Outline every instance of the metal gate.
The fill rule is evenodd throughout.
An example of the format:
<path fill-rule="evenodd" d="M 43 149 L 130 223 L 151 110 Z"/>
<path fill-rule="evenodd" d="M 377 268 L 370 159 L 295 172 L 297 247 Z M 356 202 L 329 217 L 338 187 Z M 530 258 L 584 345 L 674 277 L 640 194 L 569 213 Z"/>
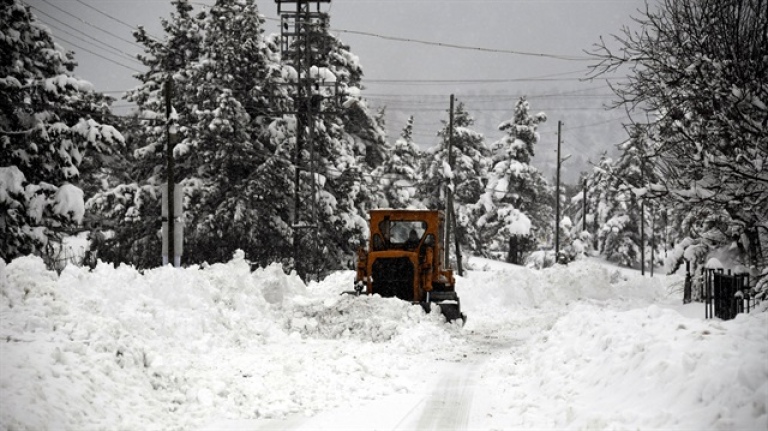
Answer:
<path fill-rule="evenodd" d="M 703 297 L 705 302 L 705 318 L 709 318 L 716 317 L 725 320 L 733 319 L 737 314 L 745 311 L 749 312 L 752 299 L 750 294 L 749 283 L 749 274 L 731 274 L 730 270 L 726 273 L 721 269 L 704 269 Z"/>

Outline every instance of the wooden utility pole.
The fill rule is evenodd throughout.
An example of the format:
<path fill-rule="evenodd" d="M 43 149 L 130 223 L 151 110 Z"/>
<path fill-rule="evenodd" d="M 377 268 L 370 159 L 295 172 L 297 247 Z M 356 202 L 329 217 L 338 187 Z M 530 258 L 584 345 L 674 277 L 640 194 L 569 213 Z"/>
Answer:
<path fill-rule="evenodd" d="M 561 131 L 562 121 L 558 121 L 558 130 L 557 153 L 556 176 L 556 208 L 555 231 L 555 262 L 559 261 L 559 252 L 560 244 L 559 240 L 560 236 L 559 233 L 560 225 L 559 227 L 560 219 L 560 181 L 561 159 L 560 153 L 561 151 Z"/>
<path fill-rule="evenodd" d="M 650 254 L 651 252 L 650 267 L 650 276 L 653 277 L 654 273 L 655 246 L 655 240 L 654 236 L 655 228 L 655 210 L 652 202 L 651 207 L 651 247 Z"/>
<path fill-rule="evenodd" d="M 583 194 L 582 199 L 583 203 L 582 214 L 582 231 L 586 231 L 587 229 L 586 225 L 587 203 L 587 181 L 588 180 L 584 179 L 583 184 Z"/>
<path fill-rule="evenodd" d="M 166 119 L 166 142 L 167 196 L 167 212 L 168 216 L 167 225 L 168 257 L 168 261 L 175 267 L 175 230 L 174 195 L 175 191 L 174 164 L 173 148 L 174 142 L 171 123 L 172 105 L 171 101 L 173 93 L 173 81 L 169 75 L 165 85 Z"/>
<path fill-rule="evenodd" d="M 645 231 L 644 227 L 645 223 L 644 219 L 645 209 L 645 202 L 644 198 L 641 202 L 641 206 L 640 229 L 640 240 L 641 248 L 640 246 L 641 258 L 641 275 L 645 275 Z"/>
<path fill-rule="evenodd" d="M 645 276 L 645 232 L 644 228 L 645 222 L 644 218 L 645 212 L 645 199 L 641 195 L 641 204 L 640 227 L 640 241 L 641 263 L 641 275 Z M 645 186 L 644 173 L 644 158 L 641 162 L 641 184 Z"/>
<path fill-rule="evenodd" d="M 445 257 L 444 265 L 448 268 L 450 261 L 450 238 L 452 227 L 451 218 L 451 202 L 452 196 L 450 188 L 451 184 L 451 179 L 447 179 L 444 190 L 446 202 L 446 223 L 444 243 Z M 450 94 L 449 117 L 448 142 L 447 146 L 448 160 L 449 165 L 453 170 L 452 161 L 452 149 L 453 127 L 454 95 Z"/>
<path fill-rule="evenodd" d="M 463 277 L 463 272 L 462 257 L 460 247 L 460 242 L 454 207 L 454 201 L 453 190 L 449 188 L 448 191 L 448 210 L 450 222 L 448 226 L 452 226 L 454 234 L 454 240 L 457 263 L 458 274 Z M 448 142 L 448 149 L 449 165 L 453 174 L 454 165 L 455 161 L 452 150 L 454 130 L 454 107 L 455 97 L 451 93 L 450 98 L 449 131 Z M 454 183 L 452 178 L 450 182 L 455 188 L 456 184 Z M 446 241 L 449 241 L 449 235 L 447 235 Z"/>

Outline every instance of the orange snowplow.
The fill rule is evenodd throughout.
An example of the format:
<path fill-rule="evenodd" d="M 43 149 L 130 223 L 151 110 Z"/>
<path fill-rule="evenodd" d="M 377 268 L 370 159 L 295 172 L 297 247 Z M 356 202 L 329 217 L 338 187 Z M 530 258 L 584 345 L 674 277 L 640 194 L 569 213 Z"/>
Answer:
<path fill-rule="evenodd" d="M 420 305 L 430 313 L 432 304 L 436 304 L 448 321 L 461 320 L 466 322 L 466 316 L 461 312 L 460 301 L 455 290 L 455 282 L 452 269 L 446 268 L 446 258 L 442 241 L 444 234 L 444 214 L 439 210 L 405 210 L 379 209 L 370 211 L 370 235 L 368 248 L 359 248 L 354 287 L 354 294 L 378 294 L 384 297 L 394 297 Z"/>

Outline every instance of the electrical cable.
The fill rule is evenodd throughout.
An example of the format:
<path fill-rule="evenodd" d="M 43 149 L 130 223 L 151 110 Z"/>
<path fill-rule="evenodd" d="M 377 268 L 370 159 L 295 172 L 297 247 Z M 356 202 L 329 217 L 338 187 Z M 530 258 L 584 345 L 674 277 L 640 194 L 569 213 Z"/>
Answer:
<path fill-rule="evenodd" d="M 101 58 L 112 63 L 123 67 L 132 71 L 141 73 L 142 71 L 133 67 L 120 62 L 109 58 L 90 50 L 70 41 L 60 36 L 58 38 L 73 46 L 91 54 Z"/>
<path fill-rule="evenodd" d="M 602 107 L 537 107 L 536 111 L 580 111 L 593 110 L 602 111 L 606 109 Z M 449 110 L 446 108 L 420 108 L 398 107 L 385 106 L 388 111 L 404 112 L 408 112 L 416 109 L 420 112 L 445 112 Z M 509 112 L 513 109 L 505 108 L 486 108 L 482 109 L 471 109 L 471 112 Z"/>
<path fill-rule="evenodd" d="M 502 49 L 489 48 L 430 41 L 401 37 L 381 35 L 374 33 L 361 31 L 330 28 L 330 30 L 335 32 L 359 35 L 378 38 L 386 40 L 421 44 L 426 45 L 457 49 L 468 50 L 501 54 L 507 54 L 555 59 L 569 61 L 594 61 L 594 59 L 589 57 L 581 57 L 556 54 L 539 53 Z"/>
<path fill-rule="evenodd" d="M 501 79 L 458 79 L 452 80 L 420 79 L 382 79 L 370 78 L 365 80 L 366 85 L 370 84 L 377 85 L 399 85 L 406 86 L 417 85 L 421 86 L 428 85 L 443 85 L 447 84 L 460 85 L 495 84 L 502 83 L 525 82 L 583 82 L 583 78 L 535 78 Z M 616 81 L 626 79 L 621 77 L 609 77 L 604 79 L 608 81 Z"/>
<path fill-rule="evenodd" d="M 600 122 L 592 123 L 584 125 L 580 125 L 571 127 L 562 127 L 562 131 L 574 130 L 588 128 L 613 122 L 623 119 L 627 118 L 623 116 L 621 117 L 616 117 L 606 120 Z"/>
<path fill-rule="evenodd" d="M 66 26 L 105 46 L 106 48 L 95 44 L 92 42 L 69 32 L 49 22 L 40 21 L 43 22 L 48 26 L 77 39 L 83 42 L 91 45 L 96 48 L 102 49 L 106 51 L 110 49 L 109 53 L 113 55 L 121 55 L 141 65 L 142 63 L 138 61 L 135 57 L 117 48 L 105 43 L 62 22 L 48 15 L 49 18 L 53 19 Z M 42 14 L 47 15 L 43 11 Z"/>
<path fill-rule="evenodd" d="M 598 87 L 591 87 L 587 88 L 570 90 L 557 93 L 544 93 L 540 94 L 532 93 L 513 94 L 481 95 L 482 94 L 475 95 L 469 94 L 461 95 L 462 98 L 483 97 L 516 98 L 525 96 L 527 100 L 551 97 L 555 98 L 568 96 L 569 97 L 579 97 L 580 95 L 575 93 L 598 90 L 604 90 L 605 86 L 600 86 Z M 435 97 L 446 98 L 445 94 L 410 93 L 406 94 L 402 93 L 371 93 L 365 92 L 366 98 L 373 96 L 384 96 L 407 97 Z M 597 94 L 589 96 L 597 96 Z M 614 94 L 606 94 L 611 96 Z"/>
<path fill-rule="evenodd" d="M 134 31 L 137 30 L 138 26 L 134 26 L 123 21 L 93 6 L 86 3 L 81 0 L 74 0 L 81 4 L 114 21 L 117 22 Z M 156 41 L 160 42 L 160 39 L 153 35 L 147 33 L 147 35 Z"/>
<path fill-rule="evenodd" d="M 102 32 L 118 39 L 129 44 L 141 47 L 134 41 L 129 40 L 122 37 L 100 27 L 90 23 L 75 15 L 67 11 L 52 3 L 48 0 L 40 0 L 43 2 L 69 16 L 75 19 L 90 27 L 94 28 Z M 35 9 L 39 11 L 36 7 Z"/>
<path fill-rule="evenodd" d="M 371 37 L 400 42 L 414 43 L 439 47 L 466 50 L 471 50 L 483 52 L 528 56 L 547 58 L 569 61 L 594 61 L 594 58 L 555 54 L 531 52 L 503 49 L 490 48 L 439 42 L 422 40 L 396 36 L 383 35 L 370 32 L 333 28 L 329 28 L 330 31 Z M 265 20 L 280 22 L 279 18 L 265 16 Z M 204 5 L 204 4 L 196 2 L 190 2 L 193 4 Z"/>
<path fill-rule="evenodd" d="M 119 23 L 132 30 L 135 30 L 136 26 L 133 26 L 127 23 L 100 10 L 86 3 L 81 0 L 74 0 L 77 2 L 91 9 L 104 16 L 113 20 L 114 21 Z"/>

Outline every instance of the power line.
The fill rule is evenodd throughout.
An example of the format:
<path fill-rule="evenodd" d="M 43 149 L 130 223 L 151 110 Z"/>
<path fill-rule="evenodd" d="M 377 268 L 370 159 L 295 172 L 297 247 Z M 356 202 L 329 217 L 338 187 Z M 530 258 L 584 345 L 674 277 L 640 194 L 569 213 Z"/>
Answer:
<path fill-rule="evenodd" d="M 596 110 L 603 111 L 606 109 L 602 107 L 537 107 L 536 111 L 573 111 Z M 506 108 L 484 108 L 482 109 L 468 109 L 468 111 L 475 112 L 510 112 L 514 109 Z M 420 112 L 447 112 L 447 109 L 441 108 L 426 108 L 413 107 Z M 390 110 L 400 112 L 408 112 L 412 110 L 407 107 L 393 107 L 387 106 L 387 110 Z"/>
<path fill-rule="evenodd" d="M 102 32 L 118 39 L 122 41 L 132 45 L 139 46 L 133 41 L 124 38 L 100 27 L 90 23 L 75 15 L 67 11 L 52 3 L 48 0 L 40 0 L 43 2 L 69 16 L 75 19 L 90 27 L 94 28 Z"/>
<path fill-rule="evenodd" d="M 565 72 L 533 76 L 521 78 L 505 78 L 491 79 L 487 78 L 479 79 L 374 79 L 366 79 L 366 83 L 391 83 L 435 83 L 440 84 L 447 83 L 451 84 L 460 83 L 504 83 L 511 82 L 544 81 L 557 80 L 552 78 L 558 78 L 570 75 L 584 73 L 583 69 Z M 572 77 L 567 80 L 577 79 L 581 79 Z"/>
<path fill-rule="evenodd" d="M 372 97 L 365 97 L 366 100 L 384 104 L 389 107 L 396 106 L 443 106 L 444 102 L 438 99 L 430 100 L 406 99 L 374 96 Z M 508 104 L 512 102 L 516 103 L 521 97 L 510 96 L 512 97 L 500 98 L 476 99 L 462 97 L 461 101 L 474 105 L 479 104 Z M 597 101 L 602 101 L 607 100 L 610 95 L 603 96 L 594 96 L 575 99 L 569 99 L 575 101 L 587 99 Z M 539 100 L 539 98 L 526 98 L 527 102 Z"/>
<path fill-rule="evenodd" d="M 491 98 L 497 97 L 500 98 L 513 98 L 526 97 L 527 100 L 540 98 L 577 97 L 582 96 L 576 93 L 598 90 L 605 90 L 606 86 L 595 86 L 586 88 L 570 90 L 556 93 L 543 93 L 539 94 L 533 93 L 505 94 L 497 94 L 493 95 L 487 94 L 470 94 L 458 95 L 464 99 L 476 97 Z M 424 97 L 445 98 L 445 94 L 413 93 L 371 93 L 365 92 L 366 98 L 378 96 L 409 97 Z M 598 96 L 598 94 L 587 94 L 590 96 Z M 613 94 L 607 94 L 604 96 L 613 96 Z"/>
<path fill-rule="evenodd" d="M 45 22 L 46 25 L 59 31 L 60 32 L 68 35 L 97 48 L 105 50 L 111 49 L 110 54 L 124 56 L 139 64 L 142 64 L 131 55 L 121 50 L 95 38 L 72 27 L 43 12 L 36 9 L 39 12 L 60 23 L 65 26 L 69 27 L 73 30 L 84 35 L 89 38 L 105 46 L 106 48 L 97 45 L 90 41 L 69 32 L 49 22 Z"/>
<path fill-rule="evenodd" d="M 112 20 L 121 24 L 131 29 L 131 30 L 135 30 L 136 27 L 129 24 L 125 22 L 94 7 L 93 6 L 86 3 L 81 0 L 74 0 L 81 4 Z"/>
<path fill-rule="evenodd" d="M 353 34 L 401 42 L 405 42 L 449 48 L 503 54 L 507 54 L 555 59 L 569 61 L 594 61 L 594 59 L 589 57 L 582 57 L 553 54 L 529 52 L 512 50 L 489 48 L 430 41 L 393 36 L 382 35 L 374 33 L 361 31 L 338 29 L 331 28 L 331 30 L 341 33 Z"/>
<path fill-rule="evenodd" d="M 528 101 L 542 99 L 577 99 L 581 98 L 596 99 L 602 99 L 614 96 L 613 94 L 603 93 L 597 93 L 578 95 L 573 94 L 557 95 L 541 95 L 521 93 L 517 94 L 498 94 L 494 95 L 470 94 L 456 95 L 464 100 L 476 102 L 487 102 L 496 101 L 500 102 L 509 101 L 516 101 L 523 97 Z M 414 103 L 437 103 L 446 97 L 444 94 L 416 94 L 394 93 L 364 93 L 363 95 L 366 99 L 387 100 L 400 101 Z M 441 99 L 439 100 L 426 100 L 428 99 Z"/>
<path fill-rule="evenodd" d="M 330 28 L 331 31 L 377 38 L 394 41 L 412 43 L 456 49 L 477 51 L 493 53 L 518 55 L 557 59 L 568 61 L 594 61 L 594 58 L 586 57 L 572 56 L 557 54 L 541 53 L 492 48 L 464 45 L 415 39 L 403 37 L 384 35 L 364 31 Z M 280 22 L 280 19 L 272 17 L 265 17 L 266 20 Z M 195 2 L 190 2 L 193 4 L 208 6 L 201 3 Z"/>
<path fill-rule="evenodd" d="M 60 36 L 58 38 L 71 45 L 77 48 L 96 56 L 101 58 L 107 61 L 133 71 L 141 73 L 142 71 L 131 66 L 109 58 L 74 43 Z"/>
<path fill-rule="evenodd" d="M 615 96 L 608 93 L 602 94 L 598 93 L 574 94 L 577 92 L 582 92 L 605 89 L 603 87 L 590 87 L 590 88 L 571 90 L 560 93 L 546 93 L 538 94 L 534 93 L 530 94 L 525 93 L 515 94 L 470 94 L 458 95 L 457 98 L 461 101 L 474 103 L 490 101 L 516 101 L 523 97 L 528 101 L 546 98 L 556 99 L 561 98 L 589 98 L 600 99 Z M 361 96 L 365 99 L 371 101 L 387 101 L 418 104 L 444 104 L 445 94 L 386 93 L 368 93 L 364 91 Z M 115 90 L 101 91 L 105 93 L 122 93 L 133 90 L 133 88 L 122 90 Z M 409 100 L 400 98 L 433 98 L 438 100 Z"/>
<path fill-rule="evenodd" d="M 617 121 L 623 119 L 627 118 L 623 116 L 619 117 L 616 117 L 612 118 L 599 122 L 571 127 L 563 128 L 563 130 L 574 130 L 592 127 L 600 125 L 606 124 Z"/>
<path fill-rule="evenodd" d="M 534 77 L 530 78 L 491 79 L 400 79 L 366 79 L 366 84 L 384 84 L 407 85 L 433 85 L 456 84 L 489 84 L 500 83 L 523 82 L 567 82 L 582 81 L 582 78 L 549 78 L 541 77 L 539 78 Z"/>
<path fill-rule="evenodd" d="M 134 31 L 137 30 L 137 26 L 132 25 L 125 22 L 93 6 L 86 3 L 81 0 L 74 0 L 79 3 L 112 20 L 121 24 L 130 29 Z M 159 39 L 151 34 L 147 34 L 148 36 L 157 41 L 159 41 Z"/>

